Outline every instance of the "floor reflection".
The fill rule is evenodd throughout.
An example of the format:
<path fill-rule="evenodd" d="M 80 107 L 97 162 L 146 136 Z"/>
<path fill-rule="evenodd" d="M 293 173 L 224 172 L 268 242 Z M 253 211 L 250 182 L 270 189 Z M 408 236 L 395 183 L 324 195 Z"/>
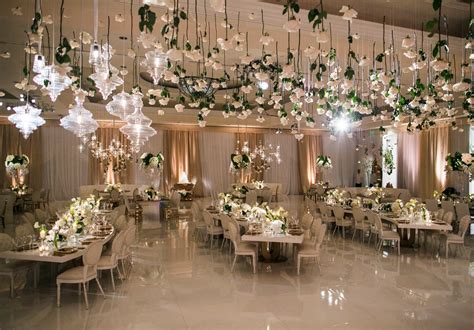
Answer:
<path fill-rule="evenodd" d="M 0 293 L 0 327 L 60 329 L 93 328 L 185 328 L 193 327 L 210 328 L 291 328 L 344 327 L 371 328 L 375 327 L 410 328 L 473 328 L 473 296 L 472 283 L 474 272 L 472 248 L 468 248 L 468 255 L 446 260 L 430 249 L 411 250 L 402 248 L 402 255 L 398 258 L 396 250 L 386 247 L 383 253 L 376 252 L 374 246 L 355 240 L 329 237 L 324 243 L 321 273 L 313 262 L 304 261 L 301 276 L 297 276 L 291 256 L 287 262 L 275 264 L 259 264 L 258 274 L 252 274 L 250 263 L 242 258 L 236 266 L 234 273 L 230 273 L 232 258 L 227 252 L 216 247 L 211 250 L 192 235 L 192 227 L 186 222 L 161 222 L 154 212 L 148 210 L 139 231 L 137 244 L 133 248 L 133 272 L 126 281 L 116 280 L 117 290 L 113 293 L 108 275 L 101 279 L 107 296 L 105 300 L 97 294 L 95 286 L 91 284 L 90 311 L 85 310 L 81 296 L 77 295 L 75 287 L 64 287 L 62 308 L 55 308 L 55 287 L 52 278 L 42 278 L 39 289 L 33 289 L 27 284 L 12 301 L 6 292 Z M 295 212 L 301 212 L 302 201 L 292 198 L 290 205 Z"/>

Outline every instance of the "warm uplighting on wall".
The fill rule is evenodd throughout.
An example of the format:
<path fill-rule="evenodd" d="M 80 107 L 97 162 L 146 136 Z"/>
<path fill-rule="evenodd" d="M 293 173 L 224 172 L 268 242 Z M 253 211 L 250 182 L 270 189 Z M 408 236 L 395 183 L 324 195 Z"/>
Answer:
<path fill-rule="evenodd" d="M 179 183 L 189 183 L 189 180 L 187 175 L 186 172 L 182 171 L 179 179 Z"/>

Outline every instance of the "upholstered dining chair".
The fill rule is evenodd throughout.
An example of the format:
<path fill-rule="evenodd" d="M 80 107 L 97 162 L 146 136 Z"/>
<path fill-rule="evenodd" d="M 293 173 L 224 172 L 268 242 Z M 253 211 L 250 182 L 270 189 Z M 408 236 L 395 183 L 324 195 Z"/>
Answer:
<path fill-rule="evenodd" d="M 455 210 L 453 201 L 443 201 L 445 200 L 441 201 L 441 208 L 446 212 L 452 212 L 454 215 Z"/>
<path fill-rule="evenodd" d="M 35 217 L 38 222 L 43 224 L 47 222 L 49 218 L 49 216 L 47 212 L 41 209 L 35 209 L 34 212 Z"/>
<path fill-rule="evenodd" d="M 199 207 L 199 203 L 193 202 L 191 206 L 191 210 L 193 223 L 194 226 L 193 235 L 197 235 L 198 240 L 199 238 L 203 239 L 205 238 L 206 228 L 206 224 L 204 221 L 203 217 L 202 212 Z"/>
<path fill-rule="evenodd" d="M 110 250 L 110 254 L 102 255 L 99 260 L 97 264 L 97 270 L 100 271 L 109 270 L 110 272 L 111 279 L 113 290 L 115 292 L 115 284 L 113 271 L 116 269 L 118 273 L 120 278 L 123 279 L 123 277 L 118 266 L 118 257 L 122 252 L 125 240 L 125 231 L 117 233 L 112 242 L 112 245 Z"/>
<path fill-rule="evenodd" d="M 33 227 L 34 223 L 35 225 L 36 219 L 34 214 L 29 212 L 25 212 L 24 214 L 23 212 L 23 216 L 25 220 L 29 222 Z"/>
<path fill-rule="evenodd" d="M 15 227 L 15 237 L 34 236 L 35 236 L 35 231 L 33 226 L 23 217 L 22 216 L 23 220 L 22 223 L 21 223 Z"/>
<path fill-rule="evenodd" d="M 230 238 L 234 246 L 234 258 L 231 269 L 231 272 L 233 272 L 238 256 L 250 256 L 252 259 L 253 271 L 254 275 L 257 271 L 257 264 L 258 248 L 256 244 L 249 243 L 245 242 L 241 242 L 240 237 L 240 230 L 238 224 L 232 223 L 234 222 L 229 222 L 229 230 Z"/>
<path fill-rule="evenodd" d="M 436 199 L 426 199 L 425 201 L 426 209 L 430 212 L 436 212 L 438 209 L 439 211 L 438 202 Z"/>
<path fill-rule="evenodd" d="M 246 203 L 253 206 L 254 205 L 257 203 L 257 192 L 255 190 L 251 190 L 247 192 L 245 200 Z"/>
<path fill-rule="evenodd" d="M 470 222 L 471 220 L 470 215 L 465 215 L 460 221 L 457 233 L 442 233 L 441 235 L 441 239 L 445 241 L 445 248 L 446 248 L 445 252 L 446 258 L 448 258 L 449 252 L 449 246 L 450 244 L 454 244 L 456 245 L 456 249 L 460 246 L 462 247 L 463 251 L 464 252 L 465 252 L 464 241 L 465 235 L 469 227 Z"/>
<path fill-rule="evenodd" d="M 131 248 L 134 243 L 136 239 L 137 228 L 135 224 L 131 223 L 124 232 L 124 240 L 121 252 L 117 256 L 118 261 L 121 263 L 122 268 L 124 277 L 127 277 L 131 270 L 133 265 L 132 260 L 132 252 Z"/>
<path fill-rule="evenodd" d="M 365 233 L 370 231 L 370 224 L 367 220 L 366 222 L 366 217 L 364 213 L 361 208 L 357 207 L 353 207 L 355 208 L 352 208 L 352 213 L 354 220 L 354 229 L 352 239 L 353 241 L 357 231 L 361 231 L 362 243 L 364 243 Z"/>
<path fill-rule="evenodd" d="M 352 220 L 348 219 L 349 218 L 344 217 L 344 210 L 340 205 L 339 207 L 338 205 L 333 207 L 334 216 L 336 221 L 335 222 L 336 224 L 333 232 L 333 236 L 334 234 L 338 228 L 342 229 L 342 235 L 344 239 L 345 237 L 345 229 L 349 227 L 352 227 L 353 223 Z"/>
<path fill-rule="evenodd" d="M 310 229 L 314 220 L 312 215 L 309 213 L 305 213 L 302 218 L 300 224 L 305 233 L 305 238 L 310 236 Z"/>
<path fill-rule="evenodd" d="M 311 225 L 310 232 L 310 238 L 308 239 L 305 238 L 302 244 L 305 245 L 310 245 L 314 246 L 315 242 L 316 241 L 319 234 L 320 229 L 321 231 L 321 226 L 323 225 L 322 220 L 320 217 L 315 217 Z"/>
<path fill-rule="evenodd" d="M 5 225 L 6 219 L 6 214 L 8 202 L 8 199 L 6 198 L 0 198 L 0 217 L 2 221 L 2 225 L 5 230 L 6 227 L 6 223 Z"/>
<path fill-rule="evenodd" d="M 103 296 L 106 297 L 97 276 L 97 266 L 101 256 L 103 246 L 102 242 L 93 242 L 85 251 L 82 259 L 83 261 L 83 266 L 79 266 L 69 269 L 58 275 L 56 279 L 57 289 L 57 306 L 60 307 L 61 303 L 61 284 L 78 284 L 83 286 L 85 304 L 87 310 L 89 307 L 86 284 L 91 280 L 95 280 Z"/>
<path fill-rule="evenodd" d="M 469 215 L 470 215 L 470 211 L 469 206 L 467 203 L 459 203 L 455 204 L 455 217 L 459 222 L 464 216 Z"/>
<path fill-rule="evenodd" d="M 232 220 L 229 216 L 225 214 L 221 214 L 219 217 L 223 230 L 223 238 L 221 246 L 221 250 L 224 246 L 225 242 L 229 241 L 229 254 L 231 250 L 231 244 L 229 227 L 231 224 Z"/>
<path fill-rule="evenodd" d="M 300 275 L 301 261 L 302 258 L 314 258 L 318 266 L 319 271 L 321 271 L 320 264 L 320 248 L 325 236 L 327 226 L 326 224 L 322 224 L 319 231 L 317 238 L 313 244 L 305 244 L 301 246 L 298 250 L 297 255 L 297 275 Z"/>
<path fill-rule="evenodd" d="M 335 223 L 336 221 L 335 217 L 332 215 L 332 211 L 331 210 L 326 204 L 324 201 L 318 201 L 317 204 L 322 216 L 322 222 L 328 225 L 331 223 Z"/>
<path fill-rule="evenodd" d="M 210 242 L 210 248 L 212 249 L 213 245 L 214 237 L 219 237 L 217 236 L 223 235 L 224 231 L 222 227 L 220 226 L 215 225 L 214 220 L 212 216 L 208 211 L 204 210 L 202 214 L 205 222 L 206 223 L 206 227 L 207 237 L 210 237 L 211 241 Z"/>
<path fill-rule="evenodd" d="M 260 192 L 260 196 L 262 200 L 262 202 L 269 204 L 271 203 L 273 195 L 273 193 L 271 189 L 265 189 Z"/>
<path fill-rule="evenodd" d="M 377 250 L 381 250 L 384 241 L 393 241 L 397 243 L 398 253 L 399 256 L 400 254 L 400 237 L 398 233 L 391 230 L 385 230 L 382 224 L 382 222 L 379 215 L 375 213 L 372 213 L 373 218 L 375 223 L 375 227 L 377 228 L 378 232 L 378 239 Z"/>
<path fill-rule="evenodd" d="M 37 283 L 37 276 L 38 268 L 39 264 L 27 261 L 13 260 L 5 261 L 7 260 L 0 260 L 0 276 L 7 276 L 10 280 L 10 295 L 13 299 L 15 295 L 15 282 L 14 284 L 15 277 L 18 273 L 26 271 L 33 269 L 34 273 L 33 275 L 34 279 L 34 286 L 36 289 Z M 15 245 L 13 240 L 8 234 L 0 233 L 0 252 L 5 251 L 10 251 L 14 249 Z"/>

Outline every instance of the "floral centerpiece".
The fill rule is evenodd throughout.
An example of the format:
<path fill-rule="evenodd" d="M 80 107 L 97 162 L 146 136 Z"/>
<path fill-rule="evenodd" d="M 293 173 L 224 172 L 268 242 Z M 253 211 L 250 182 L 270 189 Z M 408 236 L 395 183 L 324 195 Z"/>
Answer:
<path fill-rule="evenodd" d="M 387 147 L 385 151 L 383 153 L 383 160 L 384 168 L 387 174 L 390 175 L 392 174 L 394 169 L 395 169 L 394 159 L 393 150 L 391 146 L 389 147 Z"/>
<path fill-rule="evenodd" d="M 121 184 L 119 183 L 115 184 L 107 184 L 106 188 L 105 186 L 104 192 L 110 193 L 114 190 L 116 190 L 120 192 L 122 191 L 121 186 Z"/>
<path fill-rule="evenodd" d="M 326 194 L 325 200 L 328 205 L 335 205 L 339 204 L 341 205 L 345 203 L 345 201 L 347 193 L 345 190 L 341 190 L 336 188 L 327 191 Z"/>
<path fill-rule="evenodd" d="M 182 200 L 184 200 L 188 199 L 192 197 L 192 193 L 189 191 L 182 189 L 178 190 L 176 190 L 179 194 Z"/>
<path fill-rule="evenodd" d="M 19 185 L 11 186 L 11 190 L 18 196 L 22 196 L 28 193 L 29 189 L 29 187 L 27 185 L 23 184 L 24 185 Z"/>
<path fill-rule="evenodd" d="M 143 153 L 139 159 L 139 166 L 144 170 L 150 173 L 150 174 L 154 174 L 156 172 L 160 172 L 163 170 L 164 158 L 163 154 L 160 152 L 155 155 L 151 153 Z"/>
<path fill-rule="evenodd" d="M 470 153 L 463 153 L 456 151 L 453 155 L 449 154 L 446 157 L 446 171 L 463 172 L 469 174 L 469 180 L 472 181 L 472 177 L 474 172 L 474 164 L 473 160 L 474 154 Z"/>
<path fill-rule="evenodd" d="M 244 153 L 242 154 L 238 154 L 234 153 L 232 154 L 231 155 L 231 161 L 230 168 L 232 172 L 236 172 L 240 170 L 245 170 L 250 168 L 251 162 L 250 156 Z"/>
<path fill-rule="evenodd" d="M 156 200 L 158 194 L 154 187 L 152 186 L 150 186 L 144 189 L 144 194 L 145 198 L 149 201 Z"/>
<path fill-rule="evenodd" d="M 265 188 L 265 186 L 264 181 L 254 181 L 253 184 L 254 188 L 260 190 Z"/>
<path fill-rule="evenodd" d="M 316 159 L 316 166 L 320 168 L 327 169 L 331 169 L 332 167 L 332 161 L 330 157 L 328 156 L 323 155 L 319 155 Z"/>
<path fill-rule="evenodd" d="M 383 188 L 374 186 L 375 187 L 371 187 L 366 190 L 365 195 L 367 197 L 373 198 L 378 205 L 381 201 L 381 198 L 383 198 L 385 194 Z"/>
<path fill-rule="evenodd" d="M 94 216 L 99 208 L 101 199 L 95 199 L 93 195 L 85 199 L 77 198 L 73 198 L 68 210 L 61 214 L 58 214 L 58 220 L 56 220 L 53 226 L 46 232 L 46 226 L 35 223 L 34 227 L 39 229 L 40 237 L 44 243 L 52 244 L 57 251 L 59 247 L 60 242 L 65 242 L 71 237 L 83 234 L 85 228 L 92 224 Z"/>
<path fill-rule="evenodd" d="M 240 206 L 240 200 L 235 198 L 231 194 L 223 193 L 219 193 L 217 198 L 218 202 L 218 209 L 221 213 L 228 214 L 232 213 L 232 212 L 237 210 Z"/>

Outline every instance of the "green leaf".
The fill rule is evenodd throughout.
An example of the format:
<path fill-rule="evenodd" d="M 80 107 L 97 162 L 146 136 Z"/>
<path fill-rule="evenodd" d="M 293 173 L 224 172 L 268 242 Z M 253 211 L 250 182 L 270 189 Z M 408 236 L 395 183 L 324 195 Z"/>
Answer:
<path fill-rule="evenodd" d="M 179 25 L 180 20 L 179 17 L 175 16 L 173 19 L 173 25 L 176 27 L 180 26 Z"/>
<path fill-rule="evenodd" d="M 187 18 L 187 16 L 185 12 L 184 11 L 180 11 L 180 14 L 179 15 L 182 20 L 186 20 Z"/>
<path fill-rule="evenodd" d="M 350 80 L 352 80 L 354 76 L 355 72 L 353 68 L 351 67 L 347 67 L 345 72 L 344 74 L 345 78 L 346 78 Z"/>
<path fill-rule="evenodd" d="M 381 53 L 376 56 L 376 61 L 378 62 L 382 62 L 385 56 L 385 54 L 383 53 Z"/>
<path fill-rule="evenodd" d="M 140 21 L 139 24 L 139 29 L 142 33 L 144 30 L 145 23 L 144 21 Z"/>
<path fill-rule="evenodd" d="M 442 4 L 442 0 L 433 0 L 432 6 L 435 11 L 439 10 L 440 9 Z"/>
<path fill-rule="evenodd" d="M 293 9 L 295 13 L 299 13 L 300 9 L 300 6 L 295 2 L 294 4 L 293 2 L 292 9 Z"/>
<path fill-rule="evenodd" d="M 28 76 L 28 67 L 25 65 L 22 70 L 23 73 L 25 77 Z"/>
<path fill-rule="evenodd" d="M 318 9 L 311 9 L 308 13 L 308 21 L 311 22 L 319 15 L 319 13 Z"/>

